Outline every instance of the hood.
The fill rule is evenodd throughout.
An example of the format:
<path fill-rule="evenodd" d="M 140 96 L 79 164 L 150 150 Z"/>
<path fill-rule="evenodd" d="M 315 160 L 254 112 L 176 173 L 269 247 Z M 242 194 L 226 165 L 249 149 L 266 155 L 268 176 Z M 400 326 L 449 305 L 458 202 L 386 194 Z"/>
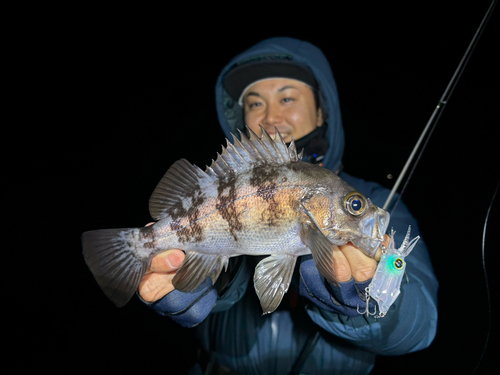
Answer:
<path fill-rule="evenodd" d="M 340 168 L 344 147 L 344 134 L 336 84 L 329 63 L 320 49 L 308 42 L 286 37 L 278 37 L 265 40 L 259 43 L 235 57 L 226 65 L 217 79 L 216 88 L 216 107 L 219 120 L 222 129 L 227 138 L 231 140 L 230 133 L 238 135 L 237 129 L 244 130 L 242 107 L 227 94 L 222 83 L 224 75 L 238 64 L 256 59 L 289 59 L 309 67 L 312 71 L 319 85 L 320 104 L 323 110 L 326 121 L 328 125 L 326 135 L 330 145 L 323 162 L 324 167 L 334 171 Z"/>

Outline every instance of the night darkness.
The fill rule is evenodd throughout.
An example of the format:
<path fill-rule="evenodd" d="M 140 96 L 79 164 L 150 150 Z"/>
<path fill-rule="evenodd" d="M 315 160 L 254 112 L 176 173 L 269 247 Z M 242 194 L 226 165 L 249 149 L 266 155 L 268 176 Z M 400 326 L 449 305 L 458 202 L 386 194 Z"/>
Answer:
<path fill-rule="evenodd" d="M 31 42 L 39 63 L 32 76 L 33 97 L 42 110 L 31 114 L 36 130 L 20 134 L 33 157 L 29 166 L 22 162 L 12 187 L 19 219 L 10 218 L 23 237 L 10 252 L 24 254 L 16 260 L 14 281 L 22 275 L 22 293 L 6 294 L 12 319 L 20 329 L 11 340 L 11 352 L 29 352 L 29 363 L 53 373 L 114 373 L 144 370 L 150 373 L 183 374 L 196 355 L 192 333 L 153 313 L 135 298 L 123 308 L 116 308 L 101 292 L 82 258 L 80 238 L 83 231 L 115 227 L 140 227 L 151 221 L 147 200 L 170 165 L 182 157 L 204 169 L 225 142 L 215 111 L 215 81 L 220 71 L 231 58 L 266 37 L 291 36 L 311 42 L 321 48 L 329 60 L 338 85 L 346 138 L 344 165 L 348 173 L 392 187 L 387 174 L 398 175 L 439 100 L 488 7 L 489 1 L 466 1 L 451 7 L 402 3 L 397 7 L 335 7 L 308 15 L 306 24 L 295 19 L 302 11 L 287 19 L 282 13 L 273 13 L 269 25 L 262 21 L 247 28 L 237 13 L 232 20 L 169 13 L 164 20 L 148 22 L 147 17 L 114 21 L 117 17 L 66 20 L 60 27 L 49 26 Z M 471 374 L 478 363 L 488 332 L 488 305 L 483 267 L 482 240 L 486 214 L 499 181 L 498 90 L 498 13 L 496 9 L 447 105 L 403 197 L 418 222 L 429 249 L 440 285 L 438 334 L 432 345 L 426 350 L 404 356 L 378 358 L 374 373 L 437 374 Z M 498 247 L 500 204 L 498 196 L 489 217 L 485 254 L 494 317 L 498 317 L 498 275 L 493 257 Z M 498 323 L 493 321 L 487 350 L 477 374 L 489 373 L 498 359 L 492 348 L 499 342 Z M 21 270 L 29 258 L 29 271 Z"/>

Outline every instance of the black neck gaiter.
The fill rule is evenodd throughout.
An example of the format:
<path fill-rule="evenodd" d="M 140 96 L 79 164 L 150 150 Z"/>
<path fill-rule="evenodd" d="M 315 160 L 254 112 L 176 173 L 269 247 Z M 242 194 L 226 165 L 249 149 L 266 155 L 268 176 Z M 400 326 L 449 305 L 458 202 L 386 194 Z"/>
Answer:
<path fill-rule="evenodd" d="M 300 153 L 302 149 L 304 150 L 303 157 L 303 161 L 312 163 L 313 164 L 321 164 L 322 161 L 329 147 L 329 143 L 326 138 L 327 123 L 325 122 L 322 126 L 317 128 L 312 132 L 296 141 L 295 139 L 296 150 Z"/>

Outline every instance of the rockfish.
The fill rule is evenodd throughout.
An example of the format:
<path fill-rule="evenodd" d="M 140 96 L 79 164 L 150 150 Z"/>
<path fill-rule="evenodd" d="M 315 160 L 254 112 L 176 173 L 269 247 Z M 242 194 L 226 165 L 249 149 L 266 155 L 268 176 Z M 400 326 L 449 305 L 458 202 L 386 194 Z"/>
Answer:
<path fill-rule="evenodd" d="M 241 142 L 235 136 L 232 144 L 227 139 L 227 146 L 205 171 L 183 159 L 176 162 L 170 167 L 152 194 L 149 204 L 150 214 L 156 221 L 154 225 L 140 228 L 95 230 L 83 233 L 82 238 L 84 258 L 99 285 L 107 296 L 119 307 L 125 305 L 134 294 L 153 257 L 169 249 L 180 249 L 186 252 L 185 259 L 172 281 L 175 288 L 184 292 L 193 292 L 208 276 L 215 283 L 222 269 L 227 268 L 228 258 L 243 255 L 269 255 L 257 264 L 254 276 L 254 286 L 265 315 L 278 307 L 289 286 L 297 257 L 311 253 L 319 272 L 331 283 L 338 284 L 334 270 L 333 247 L 351 242 L 368 256 L 374 257 L 389 223 L 390 213 L 374 205 L 371 201 L 332 172 L 324 168 L 301 161 L 302 153 L 298 154 L 293 139 L 288 148 L 279 131 L 272 137 L 262 128 L 261 138 L 248 128 L 249 138 L 240 132 Z"/>

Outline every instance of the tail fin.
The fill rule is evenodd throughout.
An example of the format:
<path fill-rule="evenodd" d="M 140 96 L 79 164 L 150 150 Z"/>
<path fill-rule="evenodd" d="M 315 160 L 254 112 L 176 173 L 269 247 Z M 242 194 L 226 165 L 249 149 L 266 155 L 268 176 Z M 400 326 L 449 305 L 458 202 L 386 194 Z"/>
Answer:
<path fill-rule="evenodd" d="M 137 240 L 141 229 L 105 229 L 93 231 L 83 233 L 82 238 L 83 254 L 86 262 L 98 284 L 109 299 L 119 307 L 124 306 L 134 294 L 149 265 L 151 258 L 142 246 L 142 242 Z"/>

